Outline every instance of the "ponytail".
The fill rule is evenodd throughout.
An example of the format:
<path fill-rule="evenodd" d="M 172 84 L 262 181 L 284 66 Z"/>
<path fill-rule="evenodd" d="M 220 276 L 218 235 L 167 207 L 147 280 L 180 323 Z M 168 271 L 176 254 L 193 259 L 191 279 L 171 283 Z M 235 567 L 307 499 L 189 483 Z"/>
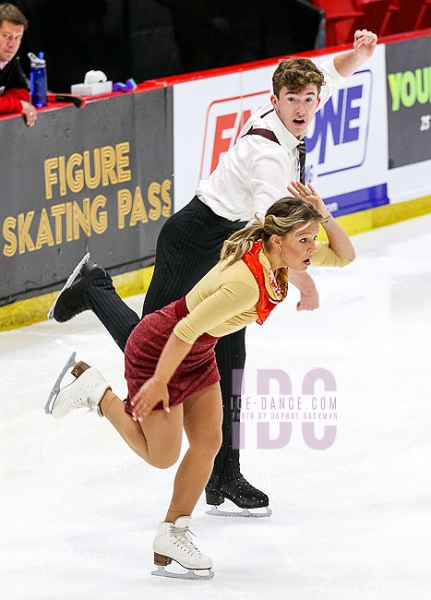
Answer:
<path fill-rule="evenodd" d="M 254 223 L 234 233 L 229 239 L 224 242 L 221 252 L 221 260 L 228 260 L 229 264 L 233 264 L 242 258 L 244 254 L 251 250 L 254 242 L 262 238 L 264 231 L 264 223 L 256 214 Z"/>
<path fill-rule="evenodd" d="M 314 221 L 321 222 L 323 218 L 313 205 L 304 202 L 293 198 L 283 198 L 274 203 L 268 210 L 263 221 L 256 213 L 253 223 L 234 233 L 229 239 L 224 242 L 221 252 L 221 260 L 227 261 L 227 266 L 232 264 L 242 259 L 243 255 L 250 251 L 254 243 L 259 240 L 265 242 L 274 234 L 279 235 L 281 238 L 297 227 L 301 226 L 305 227 L 310 223 Z"/>

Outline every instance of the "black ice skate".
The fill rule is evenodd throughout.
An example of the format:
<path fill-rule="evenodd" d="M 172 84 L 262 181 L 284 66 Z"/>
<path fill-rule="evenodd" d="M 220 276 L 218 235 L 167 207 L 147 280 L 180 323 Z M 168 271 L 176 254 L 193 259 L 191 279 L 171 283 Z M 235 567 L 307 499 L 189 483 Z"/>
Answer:
<path fill-rule="evenodd" d="M 242 476 L 239 478 L 222 484 L 217 488 L 212 488 L 208 487 L 206 490 L 206 502 L 213 507 L 205 514 L 217 516 L 248 517 L 260 518 L 259 517 L 270 517 L 273 512 L 268 508 L 269 500 L 268 496 L 253 486 Z M 222 504 L 226 498 L 229 500 L 241 510 L 221 510 L 217 507 Z"/>
<path fill-rule="evenodd" d="M 49 319 L 54 319 L 58 322 L 66 322 L 82 312 L 89 309 L 84 296 L 84 288 L 89 279 L 97 277 L 110 277 L 105 270 L 89 260 L 91 253 L 87 253 L 74 269 L 50 309 L 47 315 Z"/>

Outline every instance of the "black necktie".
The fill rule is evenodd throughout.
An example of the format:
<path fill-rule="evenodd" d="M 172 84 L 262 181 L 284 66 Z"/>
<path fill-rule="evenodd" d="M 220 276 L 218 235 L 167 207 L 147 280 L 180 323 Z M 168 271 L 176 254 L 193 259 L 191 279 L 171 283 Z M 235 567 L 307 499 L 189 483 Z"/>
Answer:
<path fill-rule="evenodd" d="M 300 182 L 305 185 L 305 169 L 306 153 L 306 149 L 305 142 L 302 140 L 297 146 L 298 152 L 299 164 L 300 178 Z"/>

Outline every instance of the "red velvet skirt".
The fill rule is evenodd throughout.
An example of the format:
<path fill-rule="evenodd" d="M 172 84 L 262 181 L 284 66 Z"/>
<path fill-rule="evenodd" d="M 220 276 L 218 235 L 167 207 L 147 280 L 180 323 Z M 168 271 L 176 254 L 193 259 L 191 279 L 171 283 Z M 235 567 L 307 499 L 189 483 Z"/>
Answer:
<path fill-rule="evenodd" d="M 128 392 L 125 407 L 126 412 L 132 413 L 130 401 L 144 383 L 153 375 L 161 353 L 176 324 L 188 313 L 184 297 L 157 311 L 146 316 L 135 328 L 128 339 L 125 350 L 125 377 L 127 382 Z M 212 385 L 220 380 L 214 349 L 218 338 L 205 334 L 198 338 L 185 358 L 173 376 L 168 386 L 170 406 L 179 404 L 192 395 Z M 159 410 L 163 409 L 161 401 L 153 410 Z"/>

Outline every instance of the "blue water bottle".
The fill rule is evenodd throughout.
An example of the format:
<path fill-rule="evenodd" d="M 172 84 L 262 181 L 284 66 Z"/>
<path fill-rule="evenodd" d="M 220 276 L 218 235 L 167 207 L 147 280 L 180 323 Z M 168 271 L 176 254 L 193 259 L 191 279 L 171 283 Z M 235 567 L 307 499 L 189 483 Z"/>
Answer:
<path fill-rule="evenodd" d="M 36 56 L 32 53 L 28 53 L 30 60 L 30 87 L 31 103 L 37 107 L 42 107 L 47 105 L 47 82 L 46 63 L 43 52 L 39 52 L 38 56 Z"/>

